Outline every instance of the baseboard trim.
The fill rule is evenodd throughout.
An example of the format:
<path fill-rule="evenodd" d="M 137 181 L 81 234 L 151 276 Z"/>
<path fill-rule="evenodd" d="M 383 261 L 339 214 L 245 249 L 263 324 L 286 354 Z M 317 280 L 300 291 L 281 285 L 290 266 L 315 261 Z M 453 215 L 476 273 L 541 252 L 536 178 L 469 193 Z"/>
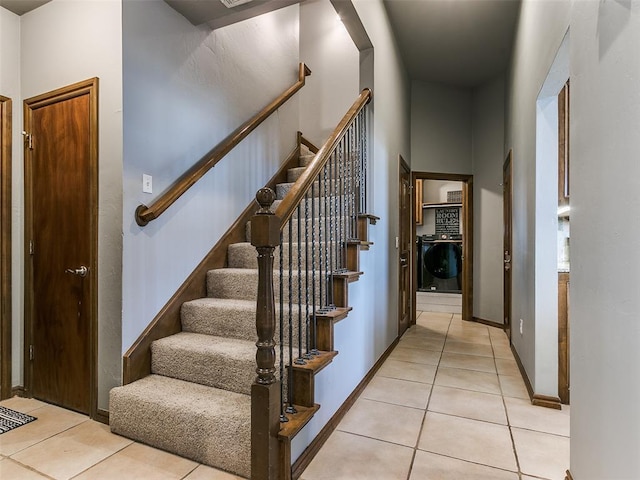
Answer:
<path fill-rule="evenodd" d="M 340 422 L 353 405 L 387 358 L 397 345 L 400 338 L 396 338 L 352 392 L 314 439 L 292 465 L 291 479 L 295 480 L 299 479 L 302 474 Z"/>
<path fill-rule="evenodd" d="M 13 386 L 11 390 L 11 394 L 12 398 L 14 396 L 25 397 L 25 388 L 22 386 Z"/>
<path fill-rule="evenodd" d="M 532 398 L 532 404 L 538 406 L 560 410 L 562 409 L 561 401 L 559 397 L 548 396 L 536 394 L 534 394 Z"/>
<path fill-rule="evenodd" d="M 497 328 L 504 330 L 505 328 L 504 324 L 488 320 L 483 319 L 478 317 L 473 317 L 472 320 L 477 323 L 479 323 Z"/>
<path fill-rule="evenodd" d="M 573 480 L 572 474 L 571 474 L 570 470 L 566 470 L 566 475 L 565 480 Z"/>
<path fill-rule="evenodd" d="M 102 423 L 106 425 L 109 425 L 109 411 L 98 408 L 94 417 L 93 420 Z"/>
<path fill-rule="evenodd" d="M 555 397 L 537 394 L 534 391 L 525 369 L 517 352 L 512 343 L 510 346 L 513 354 L 526 387 L 532 404 L 538 406 L 555 409 L 561 409 L 561 402 L 559 397 Z"/>

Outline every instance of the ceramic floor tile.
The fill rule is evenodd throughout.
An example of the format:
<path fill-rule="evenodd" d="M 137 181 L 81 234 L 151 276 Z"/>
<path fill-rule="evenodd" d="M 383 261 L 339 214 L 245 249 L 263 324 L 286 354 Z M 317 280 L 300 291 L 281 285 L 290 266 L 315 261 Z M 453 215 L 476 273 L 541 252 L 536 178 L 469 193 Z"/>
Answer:
<path fill-rule="evenodd" d="M 493 351 L 491 345 L 451 340 L 447 340 L 445 343 L 444 351 L 454 353 L 484 356 L 493 358 Z"/>
<path fill-rule="evenodd" d="M 494 354 L 495 359 L 503 359 L 514 360 L 514 357 L 510 347 L 507 345 L 496 344 L 493 340 L 492 343 Z"/>
<path fill-rule="evenodd" d="M 362 398 L 416 408 L 421 408 L 425 410 L 432 385 L 390 378 L 375 376 L 363 392 L 361 396 Z"/>
<path fill-rule="evenodd" d="M 421 336 L 419 337 L 414 335 L 414 336 L 405 337 L 403 336 L 398 345 L 399 347 L 406 348 L 411 348 L 429 350 L 438 352 L 442 351 L 445 343 L 444 338 L 433 338 L 425 336 Z"/>
<path fill-rule="evenodd" d="M 38 473 L 28 469 L 8 458 L 0 459 L 0 478 L 10 480 L 8 479 L 23 480 L 44 480 L 48 478 Z"/>
<path fill-rule="evenodd" d="M 85 471 L 80 475 L 74 478 L 74 480 L 111 479 L 135 478 L 137 480 L 162 480 L 181 479 L 199 465 L 197 463 L 139 443 L 133 443 Z"/>
<path fill-rule="evenodd" d="M 33 445 L 79 424 L 88 421 L 88 417 L 51 405 L 47 405 L 40 408 L 35 409 L 29 412 L 30 415 L 37 417 L 37 420 L 8 432 L 0 435 L 0 454 L 8 456 L 12 455 Z"/>
<path fill-rule="evenodd" d="M 491 342 L 488 335 L 477 334 L 473 332 L 463 332 L 459 330 L 454 329 L 451 326 L 447 337 L 448 341 L 455 342 L 463 342 L 482 345 L 491 346 Z"/>
<path fill-rule="evenodd" d="M 569 437 L 570 431 L 570 419 L 569 408 L 564 406 L 562 410 L 558 410 L 532 405 L 529 400 L 505 397 L 505 402 L 510 425 L 515 427 Z"/>
<path fill-rule="evenodd" d="M 516 362 L 514 359 L 506 359 L 496 358 L 495 360 L 498 373 L 502 375 L 514 375 L 512 376 L 520 375 L 520 371 Z"/>
<path fill-rule="evenodd" d="M 432 392 L 428 407 L 428 411 L 441 413 L 506 425 L 507 421 L 502 396 L 454 388 L 434 386 Z"/>
<path fill-rule="evenodd" d="M 387 359 L 377 373 L 380 376 L 424 383 L 432 384 L 434 380 L 437 367 L 434 365 L 427 365 L 402 361 L 391 359 Z"/>
<path fill-rule="evenodd" d="M 133 442 L 128 439 L 112 434 L 107 425 L 89 420 L 11 456 L 14 460 L 34 468 L 43 473 L 58 479 L 67 479 L 76 475 L 128 445 Z"/>
<path fill-rule="evenodd" d="M 24 413 L 28 413 L 34 410 L 49 405 L 41 401 L 34 399 L 19 397 L 16 396 L 9 399 L 4 400 L 0 402 L 0 406 L 12 409 L 16 411 Z"/>
<path fill-rule="evenodd" d="M 454 314 L 442 312 L 423 312 L 417 319 L 417 321 L 420 321 L 420 324 L 428 323 L 430 321 L 445 321 L 450 322 Z"/>
<path fill-rule="evenodd" d="M 343 432 L 335 431 L 330 437 L 300 478 L 304 480 L 394 480 L 407 478 L 414 450 L 410 448 Z"/>
<path fill-rule="evenodd" d="M 415 448 L 424 416 L 424 410 L 389 404 L 361 398 L 353 406 L 338 426 L 338 430 Z"/>
<path fill-rule="evenodd" d="M 516 473 L 476 464 L 457 459 L 422 451 L 417 451 L 414 460 L 411 475 L 409 480 L 458 480 L 462 479 L 467 480 L 518 480 L 518 474 Z"/>
<path fill-rule="evenodd" d="M 553 480 L 551 479 L 546 479 L 542 477 L 533 477 L 525 475 L 523 475 L 522 478 L 522 480 Z M 566 476 L 561 479 L 561 480 L 565 480 L 564 479 Z"/>
<path fill-rule="evenodd" d="M 488 337 L 490 336 L 490 334 L 487 326 L 485 325 L 474 322 L 460 321 L 456 320 L 452 320 L 450 326 L 450 331 L 457 331 L 467 333 L 472 333 L 476 335 L 480 335 Z"/>
<path fill-rule="evenodd" d="M 498 376 L 494 373 L 481 372 L 455 368 L 439 367 L 436 375 L 435 384 L 436 385 L 458 388 L 486 393 L 501 394 L 498 380 Z"/>
<path fill-rule="evenodd" d="M 244 480 L 242 477 L 238 477 L 229 473 L 217 470 L 208 466 L 204 465 L 199 465 L 193 472 L 186 476 L 184 480 Z"/>
<path fill-rule="evenodd" d="M 529 395 L 524 382 L 520 375 L 513 376 L 507 375 L 498 375 L 498 376 L 502 391 L 502 394 L 506 397 L 513 397 L 527 400 L 531 399 Z"/>
<path fill-rule="evenodd" d="M 427 412 L 418 447 L 419 449 L 489 466 L 516 472 L 517 468 L 508 426 L 501 425 L 431 412 Z"/>
<path fill-rule="evenodd" d="M 460 354 L 449 352 L 444 352 L 439 365 L 443 367 L 457 368 L 464 369 L 487 372 L 490 373 L 496 373 L 496 366 L 493 358 L 473 355 Z"/>
<path fill-rule="evenodd" d="M 389 359 L 415 363 L 431 365 L 437 365 L 439 361 L 441 353 L 438 351 L 424 350 L 412 348 L 405 348 L 401 346 L 397 346 L 389 356 Z"/>
<path fill-rule="evenodd" d="M 569 438 L 565 437 L 515 428 L 512 428 L 512 432 L 521 470 L 523 473 L 528 475 L 556 480 L 563 480 L 565 477 L 565 473 L 569 466 L 570 453 L 569 448 L 570 442 Z"/>

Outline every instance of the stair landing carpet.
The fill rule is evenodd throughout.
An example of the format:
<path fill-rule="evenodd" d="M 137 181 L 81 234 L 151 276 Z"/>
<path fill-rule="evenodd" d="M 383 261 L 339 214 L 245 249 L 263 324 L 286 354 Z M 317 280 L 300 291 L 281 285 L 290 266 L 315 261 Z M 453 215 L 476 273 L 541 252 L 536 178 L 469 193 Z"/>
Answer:
<path fill-rule="evenodd" d="M 23 425 L 27 424 L 37 419 L 37 418 L 11 409 L 4 407 L 0 407 L 0 435 Z"/>

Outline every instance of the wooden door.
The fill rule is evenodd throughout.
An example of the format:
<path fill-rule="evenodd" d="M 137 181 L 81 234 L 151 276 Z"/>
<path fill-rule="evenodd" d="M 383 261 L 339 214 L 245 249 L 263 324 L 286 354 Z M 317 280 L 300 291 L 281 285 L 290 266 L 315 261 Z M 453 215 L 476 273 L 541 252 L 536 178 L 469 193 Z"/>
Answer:
<path fill-rule="evenodd" d="M 411 253 L 413 244 L 412 239 L 412 229 L 411 225 L 412 221 L 411 206 L 412 203 L 410 169 L 402 157 L 400 157 L 399 194 L 399 238 L 398 242 L 399 252 L 399 311 L 398 336 L 402 335 L 410 325 L 412 317 L 411 311 L 412 303 L 412 286 L 411 281 L 412 275 L 411 264 L 412 266 Z"/>
<path fill-rule="evenodd" d="M 504 263 L 503 278 L 504 299 L 503 301 L 504 323 L 504 328 L 510 340 L 511 336 L 511 317 L 512 275 L 512 183 L 512 173 L 511 169 L 512 157 L 512 152 L 510 150 L 503 167 L 503 219 L 504 223 L 503 234 L 503 259 Z"/>
<path fill-rule="evenodd" d="M 25 101 L 25 171 L 27 214 L 26 225 L 28 318 L 30 338 L 26 351 L 30 367 L 30 393 L 36 398 L 87 414 L 93 411 L 95 380 L 94 369 L 96 320 L 95 316 L 97 169 L 97 129 L 96 110 L 97 78 Z"/>
<path fill-rule="evenodd" d="M 11 340 L 11 244 L 11 173 L 12 151 L 12 100 L 0 95 L 0 282 L 0 400 L 10 398 L 12 389 L 11 366 L 12 345 Z"/>

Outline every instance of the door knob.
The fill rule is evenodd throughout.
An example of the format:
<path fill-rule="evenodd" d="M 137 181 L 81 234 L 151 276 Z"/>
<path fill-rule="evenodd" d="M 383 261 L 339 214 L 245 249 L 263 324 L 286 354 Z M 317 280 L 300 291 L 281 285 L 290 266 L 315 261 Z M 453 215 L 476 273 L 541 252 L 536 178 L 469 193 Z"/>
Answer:
<path fill-rule="evenodd" d="M 72 269 L 70 268 L 65 270 L 65 274 L 66 273 L 77 275 L 81 277 L 86 277 L 88 273 L 88 268 L 83 265 L 76 269 Z"/>

